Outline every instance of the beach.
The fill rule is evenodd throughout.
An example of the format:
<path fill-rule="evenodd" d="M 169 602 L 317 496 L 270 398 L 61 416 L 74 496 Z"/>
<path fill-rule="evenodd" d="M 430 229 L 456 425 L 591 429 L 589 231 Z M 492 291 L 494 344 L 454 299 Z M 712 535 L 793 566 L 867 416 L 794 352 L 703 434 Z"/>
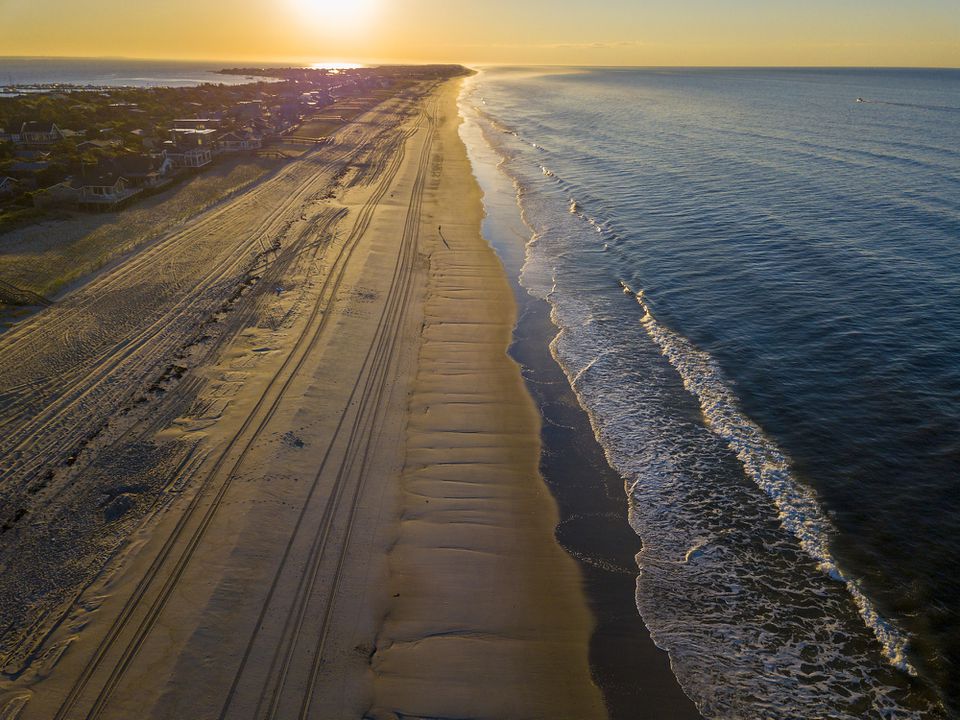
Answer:
<path fill-rule="evenodd" d="M 606 717 L 603 700 L 588 663 L 593 621 L 577 564 L 553 538 L 559 511 L 540 473 L 540 419 L 516 363 L 506 355 L 517 312 L 502 266 L 480 233 L 481 197 L 458 133 L 457 80 L 384 103 L 338 132 L 332 147 L 311 152 L 107 269 L 1 337 L 6 423 L 15 428 L 4 451 L 5 507 L 23 507 L 3 534 L 1 604 L 10 623 L 3 640 L 5 718 L 219 717 Z"/>
<path fill-rule="evenodd" d="M 926 407 L 906 398 L 934 396 L 953 375 L 946 354 L 956 321 L 935 294 L 914 296 L 913 274 L 939 289 L 952 283 L 951 195 L 937 196 L 904 240 L 878 231 L 865 200 L 849 203 L 849 228 L 832 222 L 835 193 L 817 189 L 798 206 L 768 154 L 795 153 L 794 172 L 814 189 L 829 152 L 814 163 L 806 155 L 816 104 L 793 114 L 790 86 L 829 106 L 848 170 L 832 175 L 836 193 L 859 192 L 864 151 L 851 114 L 880 143 L 897 148 L 897 122 L 912 122 L 932 136 L 944 111 L 931 88 L 901 90 L 914 75 L 831 71 L 569 71 L 489 70 L 467 77 L 445 67 L 353 97 L 307 119 L 297 132 L 330 138 L 266 157 L 238 156 L 119 213 L 53 216 L 0 234 L 0 274 L 54 302 L 9 313 L 0 346 L 0 717 L 11 720 L 165 718 L 638 718 L 888 716 L 934 720 L 951 716 L 950 626 L 926 627 L 894 602 L 900 585 L 879 580 L 916 572 L 930 592 L 942 582 L 943 543 L 930 542 L 926 559 L 902 564 L 884 538 L 913 531 L 936 537 L 953 519 L 916 524 L 900 510 L 918 504 L 881 481 L 895 469 L 912 477 L 947 462 L 952 409 L 938 406 L 923 444 L 909 442 Z M 706 138 L 744 126 L 738 106 L 780 107 L 792 139 L 775 139 L 762 111 L 737 146 L 745 191 L 715 169 L 733 161 Z M 877 454 L 842 451 L 876 439 L 852 431 L 860 414 L 893 443 L 882 474 Z M 949 164 L 928 142 L 917 147 L 912 182 L 924 183 Z M 854 79 L 905 100 L 851 104 L 845 93 Z M 897 158 L 869 156 L 871 182 L 899 176 Z M 864 300 L 890 294 L 905 318 L 878 317 Z M 613 101 L 620 95 L 664 101 L 640 117 Z M 880 387 L 902 388 L 903 416 L 888 416 Z M 719 93 L 729 105 L 720 131 L 703 119 Z M 610 120 L 587 144 L 579 134 L 597 108 Z M 860 509 L 869 500 L 889 519 L 878 534 Z M 710 194 L 687 193 L 691 163 Z M 913 268 L 892 285 L 887 256 Z M 847 252 L 860 242 L 876 248 L 871 264 Z M 885 189 L 891 227 L 904 199 Z M 939 261 L 911 264 L 920 245 Z M 778 230 L 768 223 L 770 207 L 786 213 Z M 941 610 L 909 597 L 924 618 Z M 917 355 L 912 338 L 925 338 L 931 355 Z M 677 126 L 691 133 L 682 144 L 669 140 Z M 852 333 L 839 344 L 833 326 Z"/>

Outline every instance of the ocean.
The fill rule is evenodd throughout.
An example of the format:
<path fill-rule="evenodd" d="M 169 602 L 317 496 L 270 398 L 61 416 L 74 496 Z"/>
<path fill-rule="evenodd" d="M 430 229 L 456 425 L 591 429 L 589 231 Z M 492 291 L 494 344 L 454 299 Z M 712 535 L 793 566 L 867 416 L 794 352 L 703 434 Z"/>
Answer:
<path fill-rule="evenodd" d="M 104 87 L 190 87 L 206 83 L 233 85 L 253 82 L 255 80 L 244 76 L 222 75 L 215 71 L 228 67 L 245 66 L 250 63 L 144 60 L 112 58 L 40 58 L 0 57 L 0 87 L 16 85 L 65 84 L 70 85 Z"/>
<path fill-rule="evenodd" d="M 462 132 L 486 198 L 485 233 L 525 292 L 549 302 L 557 334 L 550 344 L 613 467 L 622 477 L 631 526 L 644 545 L 637 557 L 636 608 L 686 693 L 707 718 L 955 718 L 960 706 L 960 70 L 576 69 L 496 68 L 469 79 L 461 99 Z"/>

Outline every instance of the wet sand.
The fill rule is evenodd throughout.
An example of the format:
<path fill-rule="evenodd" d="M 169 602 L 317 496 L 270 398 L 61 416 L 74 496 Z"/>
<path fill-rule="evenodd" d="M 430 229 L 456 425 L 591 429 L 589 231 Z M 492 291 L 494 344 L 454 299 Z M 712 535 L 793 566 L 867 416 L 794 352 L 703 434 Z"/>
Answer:
<path fill-rule="evenodd" d="M 693 702 L 684 693 L 670 667 L 668 654 L 655 646 L 637 610 L 635 598 L 637 571 L 635 557 L 642 543 L 629 525 L 623 479 L 610 467 L 591 429 L 590 422 L 547 346 L 558 331 L 550 319 L 549 304 L 520 291 L 521 316 L 510 353 L 522 366 L 527 386 L 543 417 L 541 472 L 558 503 L 561 518 L 556 534 L 559 543 L 577 560 L 584 578 L 584 590 L 596 624 L 590 643 L 590 661 L 593 677 L 602 690 L 610 720 L 698 720 L 702 717 Z"/>

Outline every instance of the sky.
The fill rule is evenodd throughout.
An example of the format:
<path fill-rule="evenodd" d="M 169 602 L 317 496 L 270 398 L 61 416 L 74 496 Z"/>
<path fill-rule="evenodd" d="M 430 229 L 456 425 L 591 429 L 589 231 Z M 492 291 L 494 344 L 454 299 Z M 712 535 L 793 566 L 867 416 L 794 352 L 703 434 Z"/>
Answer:
<path fill-rule="evenodd" d="M 736 66 L 891 66 L 960 67 L 960 0 L 317 0 L 16 0 L 0 0 L 0 56 L 132 57 L 312 63 L 325 61 L 380 62 L 451 62 L 469 64 Z"/>

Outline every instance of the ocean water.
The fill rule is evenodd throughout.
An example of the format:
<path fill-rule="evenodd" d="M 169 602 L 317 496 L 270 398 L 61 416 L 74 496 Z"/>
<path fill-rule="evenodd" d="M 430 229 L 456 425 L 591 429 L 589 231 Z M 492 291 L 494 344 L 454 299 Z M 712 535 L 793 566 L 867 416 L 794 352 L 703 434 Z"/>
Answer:
<path fill-rule="evenodd" d="M 954 718 L 960 709 L 960 70 L 604 70 L 501 68 L 484 71 L 467 82 L 461 101 L 464 135 L 493 213 L 521 212 L 529 236 L 491 239 L 505 257 L 524 252 L 520 281 L 528 293 L 549 300 L 558 332 L 552 346 L 614 468 L 621 473 L 632 526 L 644 544 L 638 558 L 636 604 L 656 643 L 667 650 L 681 686 L 708 718 Z M 516 205 L 493 201 L 492 166 L 516 196 Z"/>
<path fill-rule="evenodd" d="M 215 72 L 222 68 L 248 65 L 249 63 L 143 60 L 115 58 L 38 58 L 0 57 L 0 87 L 9 85 L 60 84 L 120 87 L 191 87 L 206 83 L 233 85 L 253 82 L 245 76 L 222 75 Z"/>

